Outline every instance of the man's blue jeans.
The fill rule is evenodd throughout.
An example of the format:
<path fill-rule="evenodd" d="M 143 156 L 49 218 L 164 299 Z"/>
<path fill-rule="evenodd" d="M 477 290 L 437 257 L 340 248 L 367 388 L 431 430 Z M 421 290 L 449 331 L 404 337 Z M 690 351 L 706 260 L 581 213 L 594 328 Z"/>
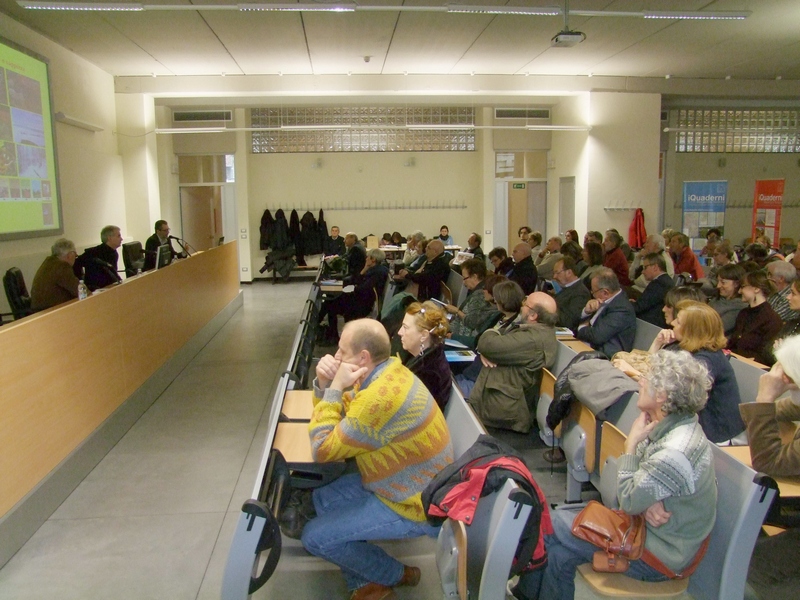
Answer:
<path fill-rule="evenodd" d="M 538 574 L 533 572 L 530 583 L 525 581 L 526 577 L 521 577 L 518 589 L 528 598 L 546 600 L 573 600 L 575 592 L 574 580 L 577 568 L 581 564 L 592 562 L 592 556 L 599 548 L 574 536 L 571 531 L 576 512 L 569 510 L 552 510 L 551 515 L 554 533 L 545 539 L 548 561 L 541 583 L 541 587 L 537 595 L 534 586 L 538 586 Z M 644 581 L 664 581 L 668 578 L 640 560 L 631 562 L 625 574 L 632 578 Z"/>
<path fill-rule="evenodd" d="M 423 522 L 416 522 L 403 518 L 362 486 L 360 473 L 345 475 L 325 486 L 315 489 L 312 496 L 317 516 L 305 525 L 302 536 L 302 543 L 307 551 L 339 566 L 351 591 L 372 582 L 388 586 L 396 585 L 403 576 L 405 566 L 377 546 L 366 542 L 370 541 L 408 538 L 426 535 L 436 536 L 438 529 Z"/>

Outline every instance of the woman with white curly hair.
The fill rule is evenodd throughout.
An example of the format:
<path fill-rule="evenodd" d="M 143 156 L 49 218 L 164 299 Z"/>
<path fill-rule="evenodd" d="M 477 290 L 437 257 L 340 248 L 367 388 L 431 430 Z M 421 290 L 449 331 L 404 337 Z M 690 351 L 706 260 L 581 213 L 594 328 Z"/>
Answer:
<path fill-rule="evenodd" d="M 649 374 L 641 378 L 637 405 L 641 413 L 634 423 L 625 444 L 625 451 L 618 461 L 617 492 L 620 508 L 630 515 L 643 515 L 646 522 L 645 552 L 641 559 L 630 562 L 626 576 L 645 581 L 662 581 L 668 579 L 667 571 L 679 574 L 693 562 L 714 525 L 716 513 L 716 485 L 711 447 L 699 423 L 697 414 L 705 405 L 710 384 L 707 368 L 687 351 L 660 351 L 653 355 Z M 518 599 L 572 600 L 574 596 L 574 576 L 578 565 L 591 561 L 597 547 L 574 536 L 571 531 L 576 513 L 566 510 L 551 511 L 554 533 L 546 538 L 548 561 L 539 590 L 535 574 L 522 577 L 518 586 L 512 590 Z"/>

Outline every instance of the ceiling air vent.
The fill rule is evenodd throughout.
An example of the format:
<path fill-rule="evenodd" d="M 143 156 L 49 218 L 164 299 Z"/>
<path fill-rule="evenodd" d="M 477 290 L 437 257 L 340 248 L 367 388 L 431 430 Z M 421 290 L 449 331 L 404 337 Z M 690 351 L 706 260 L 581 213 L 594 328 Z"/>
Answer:
<path fill-rule="evenodd" d="M 204 110 L 200 111 L 173 111 L 173 122 L 190 122 L 194 123 L 199 122 L 228 122 L 232 121 L 232 111 L 228 110 Z"/>
<path fill-rule="evenodd" d="M 550 119 L 550 109 L 527 109 L 505 108 L 495 108 L 495 119 Z"/>

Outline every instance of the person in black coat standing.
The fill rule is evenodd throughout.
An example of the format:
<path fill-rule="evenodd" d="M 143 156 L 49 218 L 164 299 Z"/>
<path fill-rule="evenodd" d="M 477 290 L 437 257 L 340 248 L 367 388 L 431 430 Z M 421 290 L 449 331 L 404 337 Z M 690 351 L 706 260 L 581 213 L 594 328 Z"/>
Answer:
<path fill-rule="evenodd" d="M 634 304 L 635 311 L 637 318 L 655 325 L 663 329 L 667 327 L 663 311 L 665 297 L 668 291 L 674 287 L 674 281 L 666 272 L 666 262 L 663 255 L 659 253 L 651 253 L 644 257 L 641 264 L 643 268 L 642 274 L 648 283 L 640 298 Z"/>

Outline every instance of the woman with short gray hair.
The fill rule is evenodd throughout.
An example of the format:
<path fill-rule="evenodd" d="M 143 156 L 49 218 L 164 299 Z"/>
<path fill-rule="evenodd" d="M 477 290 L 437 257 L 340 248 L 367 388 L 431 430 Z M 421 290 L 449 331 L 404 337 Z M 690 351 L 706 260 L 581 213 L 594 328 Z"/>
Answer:
<path fill-rule="evenodd" d="M 646 523 L 645 552 L 640 560 L 631 560 L 625 575 L 643 581 L 663 581 L 683 572 L 694 560 L 713 527 L 716 515 L 716 485 L 711 447 L 699 424 L 697 413 L 705 404 L 710 383 L 706 367 L 685 351 L 662 351 L 653 354 L 650 374 L 641 378 L 637 406 L 641 412 L 632 426 L 625 443 L 624 453 L 618 458 L 617 495 L 620 509 L 631 515 L 643 515 Z M 565 509 L 551 512 L 554 533 L 546 538 L 548 562 L 539 587 L 536 580 L 537 572 L 522 577 L 518 586 L 511 591 L 519 600 L 572 600 L 575 592 L 574 579 L 578 565 L 591 562 L 597 547 L 572 535 L 572 527 L 576 513 Z"/>

